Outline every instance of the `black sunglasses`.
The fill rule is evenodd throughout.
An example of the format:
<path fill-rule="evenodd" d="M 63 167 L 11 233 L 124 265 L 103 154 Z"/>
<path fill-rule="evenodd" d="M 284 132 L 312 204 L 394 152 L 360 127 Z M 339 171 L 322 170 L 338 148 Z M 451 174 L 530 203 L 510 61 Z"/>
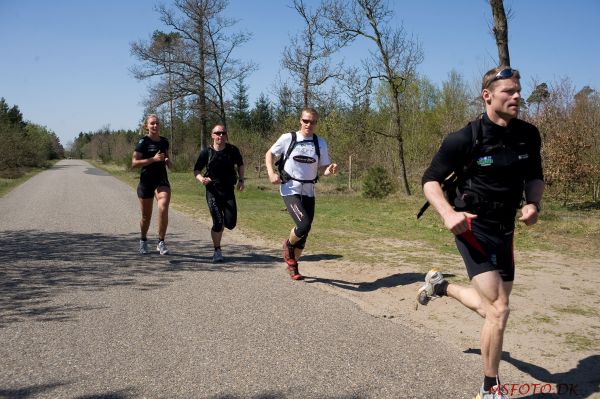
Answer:
<path fill-rule="evenodd" d="M 486 88 L 490 86 L 491 84 L 492 83 L 498 80 L 501 80 L 510 78 L 514 76 L 518 78 L 519 74 L 518 70 L 508 67 L 509 68 L 505 68 L 500 71 L 487 83 Z"/>
<path fill-rule="evenodd" d="M 302 119 L 302 122 L 305 124 L 316 124 L 317 122 L 316 120 Z"/>
<path fill-rule="evenodd" d="M 227 134 L 227 132 L 225 131 L 215 131 L 217 132 L 214 132 L 212 133 L 218 136 L 221 136 Z"/>

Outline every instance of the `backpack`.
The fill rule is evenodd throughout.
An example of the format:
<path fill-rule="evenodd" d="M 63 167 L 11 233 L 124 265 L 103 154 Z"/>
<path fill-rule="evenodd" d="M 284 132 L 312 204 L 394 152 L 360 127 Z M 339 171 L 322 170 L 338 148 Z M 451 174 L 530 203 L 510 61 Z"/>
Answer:
<path fill-rule="evenodd" d="M 482 114 L 476 119 L 470 122 L 472 136 L 471 147 L 465 162 L 461 171 L 457 173 L 453 172 L 443 180 L 441 187 L 448 202 L 454 207 L 455 200 L 460 194 L 458 191 L 458 187 L 468 176 L 471 171 L 476 159 L 478 153 L 482 146 Z M 417 214 L 417 220 L 421 217 L 430 205 L 429 201 L 426 201 Z"/>
<path fill-rule="evenodd" d="M 289 132 L 292 136 L 291 142 L 288 147 L 285 154 L 281 158 L 274 163 L 278 167 L 278 171 L 282 184 L 286 183 L 290 180 L 294 180 L 298 181 L 302 183 L 316 183 L 318 180 L 318 175 L 313 179 L 309 180 L 305 180 L 295 179 L 284 170 L 284 166 L 290 155 L 297 143 L 297 134 L 295 131 Z M 320 149 L 317 135 L 313 133 L 313 141 L 317 158 L 320 159 Z"/>

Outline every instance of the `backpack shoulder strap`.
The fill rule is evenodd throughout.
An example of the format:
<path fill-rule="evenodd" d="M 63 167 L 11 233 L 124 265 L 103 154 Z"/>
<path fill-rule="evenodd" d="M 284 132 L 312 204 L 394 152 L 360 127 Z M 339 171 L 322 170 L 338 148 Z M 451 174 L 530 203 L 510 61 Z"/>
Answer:
<path fill-rule="evenodd" d="M 297 140 L 296 133 L 295 131 L 291 131 L 291 140 L 285 152 L 275 163 L 278 169 L 278 172 L 281 178 L 282 182 L 288 181 L 288 177 L 284 169 L 285 164 L 296 144 Z"/>
<path fill-rule="evenodd" d="M 206 173 L 208 176 L 210 172 L 209 170 L 212 162 L 216 154 L 216 151 L 209 145 L 207 148 L 208 155 L 208 159 L 206 167 Z"/>
<path fill-rule="evenodd" d="M 295 146 L 297 141 L 297 135 L 295 131 L 292 131 L 290 132 L 291 136 L 291 141 L 286 151 L 283 162 L 285 163 L 285 162 L 289 157 Z"/>
<path fill-rule="evenodd" d="M 463 174 L 468 173 L 472 168 L 475 163 L 476 158 L 478 153 L 482 146 L 483 137 L 483 129 L 482 124 L 483 114 L 480 114 L 477 118 L 469 123 L 471 127 L 471 146 L 468 155 L 467 160 L 463 166 Z"/>
<path fill-rule="evenodd" d="M 313 141 L 315 149 L 316 156 L 320 159 L 320 151 L 319 142 L 318 138 L 316 134 L 313 134 Z"/>

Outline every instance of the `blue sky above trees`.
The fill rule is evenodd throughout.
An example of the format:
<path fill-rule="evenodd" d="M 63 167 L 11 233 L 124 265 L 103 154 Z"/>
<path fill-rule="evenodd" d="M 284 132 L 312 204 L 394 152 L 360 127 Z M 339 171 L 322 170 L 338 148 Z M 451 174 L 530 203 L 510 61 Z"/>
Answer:
<path fill-rule="evenodd" d="M 0 97 L 4 97 L 9 105 L 18 105 L 25 118 L 55 131 L 64 146 L 80 132 L 94 131 L 108 125 L 113 129 L 135 129 L 143 116 L 143 100 L 147 93 L 146 83 L 135 80 L 129 70 L 137 62 L 130 54 L 130 43 L 140 39 L 149 39 L 154 30 L 168 30 L 161 23 L 152 2 L 144 0 L 108 0 L 101 3 L 73 0 L 0 0 L 0 51 L 2 58 L 0 65 Z M 508 1 L 504 5 L 513 12 L 509 20 L 509 44 L 513 66 L 522 70 L 524 94 L 532 90 L 532 82 L 554 82 L 568 77 L 578 91 L 586 85 L 599 90 L 600 26 L 596 21 L 600 13 L 600 1 L 583 0 L 567 3 L 556 0 Z M 398 0 L 390 2 L 396 12 L 392 24 L 403 24 L 406 32 L 421 42 L 425 57 L 418 69 L 418 73 L 440 86 L 454 68 L 467 82 L 475 84 L 483 72 L 494 65 L 497 54 L 494 39 L 490 31 L 492 13 L 486 0 L 464 1 L 429 0 L 418 2 Z M 290 37 L 302 29 L 302 22 L 290 6 L 291 1 L 277 0 L 231 0 L 227 16 L 239 20 L 236 29 L 253 33 L 253 39 L 237 51 L 237 58 L 256 61 L 258 68 L 247 80 L 251 106 L 262 93 L 271 96 L 281 68 L 281 54 Z M 357 43 L 340 55 L 351 63 L 358 63 L 369 48 Z M 316 4 L 315 0 L 306 0 L 307 4 Z"/>

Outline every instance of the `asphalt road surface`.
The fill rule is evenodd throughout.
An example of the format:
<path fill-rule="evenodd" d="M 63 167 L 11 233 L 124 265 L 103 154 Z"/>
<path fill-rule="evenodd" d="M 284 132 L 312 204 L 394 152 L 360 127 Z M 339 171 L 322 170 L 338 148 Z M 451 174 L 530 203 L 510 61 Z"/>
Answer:
<path fill-rule="evenodd" d="M 213 266 L 208 224 L 171 210 L 167 240 L 172 254 L 162 257 L 154 251 L 145 257 L 137 253 L 139 212 L 135 190 L 83 161 L 67 159 L 38 175 L 0 199 L 0 398 L 78 398 L 82 399 L 177 398 L 471 398 L 481 382 L 480 357 L 466 356 L 429 333 L 407 323 L 369 316 L 352 303 L 307 283 L 291 281 L 286 273 L 277 248 L 266 249 L 241 242 L 226 247 L 227 263 Z M 156 242 L 155 212 L 148 240 Z"/>

